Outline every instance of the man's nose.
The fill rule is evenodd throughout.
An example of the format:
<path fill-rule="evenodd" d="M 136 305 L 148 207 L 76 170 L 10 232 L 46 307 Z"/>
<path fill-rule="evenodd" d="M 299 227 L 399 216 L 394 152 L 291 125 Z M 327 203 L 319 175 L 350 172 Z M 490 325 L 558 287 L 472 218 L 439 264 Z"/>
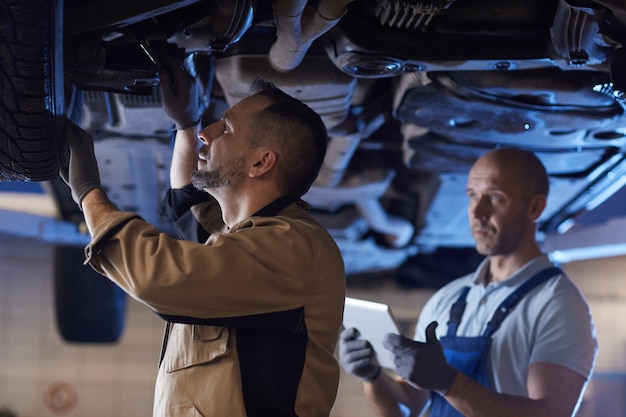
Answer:
<path fill-rule="evenodd" d="M 476 218 L 485 218 L 489 216 L 490 209 L 489 208 L 489 199 L 486 197 L 478 197 L 471 205 L 470 203 L 469 210 L 471 215 Z"/>
<path fill-rule="evenodd" d="M 198 134 L 199 139 L 204 145 L 208 145 L 213 139 L 214 135 L 219 135 L 219 131 L 216 129 L 221 129 L 221 122 L 218 120 L 208 125 L 201 130 Z"/>
<path fill-rule="evenodd" d="M 199 131 L 197 136 L 200 141 L 204 145 L 208 145 L 211 140 L 210 129 L 209 129 L 211 125 L 206 126 L 206 127 Z"/>

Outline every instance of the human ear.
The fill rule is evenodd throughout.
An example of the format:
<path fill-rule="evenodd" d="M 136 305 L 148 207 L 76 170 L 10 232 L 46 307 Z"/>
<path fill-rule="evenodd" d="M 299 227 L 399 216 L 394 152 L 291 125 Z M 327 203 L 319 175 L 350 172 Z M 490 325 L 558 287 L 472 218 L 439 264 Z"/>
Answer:
<path fill-rule="evenodd" d="M 547 200 L 545 196 L 541 195 L 535 195 L 531 200 L 529 206 L 529 214 L 532 220 L 535 221 L 539 218 L 545 208 L 547 204 Z"/>
<path fill-rule="evenodd" d="M 276 162 L 276 156 L 275 152 L 269 149 L 259 149 L 255 153 L 252 165 L 249 170 L 248 175 L 251 177 L 258 177 L 263 175 L 269 171 L 275 166 Z"/>

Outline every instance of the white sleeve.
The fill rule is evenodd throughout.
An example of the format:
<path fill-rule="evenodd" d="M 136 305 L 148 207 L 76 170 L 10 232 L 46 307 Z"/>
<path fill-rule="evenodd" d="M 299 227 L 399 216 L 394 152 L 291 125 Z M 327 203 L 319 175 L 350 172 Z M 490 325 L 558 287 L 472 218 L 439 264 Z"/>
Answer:
<path fill-rule="evenodd" d="M 579 290 L 568 278 L 560 280 L 558 287 L 551 298 L 545 304 L 537 318 L 536 339 L 530 357 L 530 363 L 537 362 L 547 362 L 564 366 L 588 378 L 593 367 L 597 351 L 597 342 L 595 328 L 589 307 Z"/>

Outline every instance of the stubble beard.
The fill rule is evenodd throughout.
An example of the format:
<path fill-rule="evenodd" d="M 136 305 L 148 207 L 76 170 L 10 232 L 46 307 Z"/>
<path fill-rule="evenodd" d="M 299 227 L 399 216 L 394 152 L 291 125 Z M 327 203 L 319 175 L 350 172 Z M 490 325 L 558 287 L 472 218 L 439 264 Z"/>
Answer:
<path fill-rule="evenodd" d="M 488 242 L 483 239 L 481 240 L 476 240 L 476 251 L 481 255 L 485 256 L 489 256 L 494 255 L 497 251 L 498 253 L 498 248 L 491 243 L 493 242 Z"/>
<path fill-rule="evenodd" d="M 199 190 L 207 190 L 228 187 L 238 183 L 244 178 L 245 174 L 243 170 L 245 159 L 244 157 L 240 157 L 230 160 L 221 167 L 211 170 L 196 170 L 191 173 L 191 182 L 194 187 Z"/>
<path fill-rule="evenodd" d="M 480 255 L 487 256 L 491 256 L 508 255 L 516 251 L 520 241 L 521 231 L 518 227 L 512 230 L 508 230 L 504 233 L 493 228 L 491 228 L 489 233 L 485 236 L 474 236 L 476 247 L 475 245 L 476 250 Z"/>

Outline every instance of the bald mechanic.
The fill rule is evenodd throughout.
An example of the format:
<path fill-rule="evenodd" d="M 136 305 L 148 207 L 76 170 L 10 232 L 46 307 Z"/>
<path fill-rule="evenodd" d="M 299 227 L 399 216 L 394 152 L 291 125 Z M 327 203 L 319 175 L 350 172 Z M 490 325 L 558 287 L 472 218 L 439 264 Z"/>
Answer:
<path fill-rule="evenodd" d="M 195 81 L 178 61 L 162 72 L 160 80 L 165 110 L 177 126 L 171 171 L 171 185 L 166 206 L 183 237 L 200 241 L 174 239 L 142 220 L 137 214 L 118 211 L 102 189 L 90 134 L 69 123 L 66 136 L 71 150 L 69 168 L 60 172 L 83 211 L 92 239 L 86 250 L 88 263 L 168 322 L 156 384 L 153 415 L 158 416 L 328 416 L 336 396 L 340 367 L 333 356 L 342 319 L 345 291 L 344 267 L 341 255 L 331 236 L 307 213 L 307 204 L 300 199 L 315 180 L 326 150 L 327 136 L 323 123 L 315 111 L 268 83 L 259 83 L 258 90 L 223 113 L 223 118 L 200 129 L 201 114 Z"/>
<path fill-rule="evenodd" d="M 367 341 L 358 339 L 358 329 L 351 328 L 341 332 L 340 359 L 345 370 L 362 379 L 366 399 L 379 416 L 418 416 L 428 409 L 431 417 L 567 417 L 575 414 L 592 371 L 597 351 L 597 344 L 593 321 L 587 303 L 574 283 L 542 253 L 536 239 L 536 222 L 546 206 L 549 184 L 545 168 L 534 154 L 518 149 L 504 148 L 489 152 L 477 160 L 470 171 L 467 183 L 468 215 L 477 251 L 487 257 L 475 272 L 445 285 L 429 299 L 420 314 L 416 327 L 416 341 L 394 334 L 387 334 L 385 341 L 386 352 L 374 352 Z M 375 363 L 375 354 L 393 356 L 396 376 L 390 376 Z"/>

